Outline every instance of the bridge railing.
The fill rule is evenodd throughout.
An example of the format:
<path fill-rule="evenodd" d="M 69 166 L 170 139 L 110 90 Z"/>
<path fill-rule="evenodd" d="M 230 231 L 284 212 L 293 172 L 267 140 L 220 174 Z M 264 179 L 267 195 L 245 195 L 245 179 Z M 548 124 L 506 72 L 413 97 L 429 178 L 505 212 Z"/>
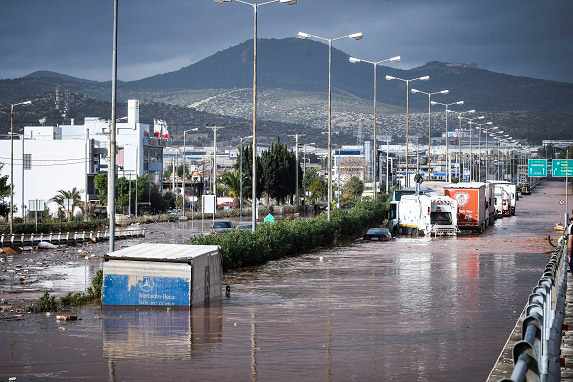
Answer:
<path fill-rule="evenodd" d="M 529 297 L 525 312 L 525 316 L 521 328 L 521 340 L 515 343 L 512 350 L 514 368 L 510 378 L 501 378 L 500 382 L 512 381 L 516 382 L 525 381 L 561 381 L 561 376 L 559 359 L 565 304 L 565 297 L 567 286 L 567 261 L 566 246 L 563 241 L 554 251 L 539 281 Z"/>
<path fill-rule="evenodd" d="M 41 242 L 46 242 L 55 244 L 78 243 L 88 241 L 100 241 L 109 239 L 109 230 L 101 231 L 63 232 L 52 233 L 46 234 L 42 233 L 38 234 L 0 234 L 0 246 L 29 245 L 33 246 L 37 245 Z M 115 238 L 122 239 L 138 237 L 144 237 L 146 233 L 145 228 L 129 228 L 122 230 L 115 230 Z"/>

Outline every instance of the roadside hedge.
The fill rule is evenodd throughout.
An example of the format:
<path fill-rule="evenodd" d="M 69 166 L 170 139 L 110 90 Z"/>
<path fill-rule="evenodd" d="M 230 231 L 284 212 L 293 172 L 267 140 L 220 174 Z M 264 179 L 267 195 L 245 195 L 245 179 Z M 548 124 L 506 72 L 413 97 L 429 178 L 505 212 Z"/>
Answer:
<path fill-rule="evenodd" d="M 387 217 L 388 205 L 386 200 L 358 202 L 353 208 L 348 210 L 336 209 L 331 212 L 331 222 L 328 222 L 326 214 L 307 220 L 299 219 L 282 221 L 271 224 L 260 224 L 255 232 L 247 231 L 237 231 L 222 233 L 217 233 L 201 237 L 195 237 L 190 240 L 190 244 L 207 245 L 217 245 L 221 247 L 223 269 L 228 270 L 241 267 L 257 265 L 287 256 L 298 255 L 320 247 L 330 246 L 340 241 L 353 240 L 363 235 L 367 229 L 381 224 Z"/>
<path fill-rule="evenodd" d="M 35 223 L 19 223 L 13 224 L 13 233 L 18 234 L 45 233 L 45 234 L 57 232 L 74 232 L 102 230 L 107 228 L 108 223 L 107 219 L 96 219 L 96 220 L 46 223 L 39 223 L 37 231 Z M 0 233 L 9 234 L 9 224 L 0 226 Z"/>

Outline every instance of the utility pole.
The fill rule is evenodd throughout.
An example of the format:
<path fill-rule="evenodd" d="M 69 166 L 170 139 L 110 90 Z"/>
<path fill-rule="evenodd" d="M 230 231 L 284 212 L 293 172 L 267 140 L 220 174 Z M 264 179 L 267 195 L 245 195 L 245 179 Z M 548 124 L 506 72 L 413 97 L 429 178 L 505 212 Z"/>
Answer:
<path fill-rule="evenodd" d="M 216 180 L 217 164 L 216 159 L 217 155 L 216 151 L 217 139 L 217 130 L 224 128 L 225 128 L 225 125 L 218 126 L 214 125 L 206 125 L 207 128 L 212 129 L 214 134 L 213 153 L 213 195 L 215 195 L 215 200 L 216 198 Z M 215 207 L 216 209 L 216 204 Z"/>
<path fill-rule="evenodd" d="M 108 205 L 109 227 L 109 253 L 113 252 L 115 249 L 115 209 L 116 157 L 116 105 L 117 83 L 117 49 L 118 15 L 118 0 L 114 0 L 114 12 L 113 35 L 112 70 L 112 104 L 110 132 L 109 162 L 108 173 Z"/>
<path fill-rule="evenodd" d="M 387 142 L 386 163 L 386 194 L 388 194 L 389 190 L 389 139 L 387 136 Z"/>
<path fill-rule="evenodd" d="M 295 173 L 295 184 L 296 206 L 300 205 L 299 194 L 299 174 L 298 170 L 299 166 L 299 137 L 302 137 L 307 135 L 302 133 L 297 133 L 291 134 L 289 133 L 288 135 L 295 138 L 295 156 L 296 160 Z"/>

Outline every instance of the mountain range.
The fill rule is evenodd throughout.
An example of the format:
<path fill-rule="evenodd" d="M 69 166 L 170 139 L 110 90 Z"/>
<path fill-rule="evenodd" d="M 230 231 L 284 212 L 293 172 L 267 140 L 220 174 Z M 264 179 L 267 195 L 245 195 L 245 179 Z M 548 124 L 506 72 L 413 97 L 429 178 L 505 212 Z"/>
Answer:
<path fill-rule="evenodd" d="M 464 100 L 465 104 L 456 110 L 476 109 L 508 130 L 515 137 L 538 142 L 542 139 L 573 139 L 573 84 L 510 75 L 482 69 L 474 65 L 434 62 L 407 70 L 381 66 L 378 71 L 379 122 L 382 133 L 401 135 L 407 88 L 402 81 L 385 81 L 385 75 L 408 79 L 429 75 L 431 80 L 411 82 L 411 87 L 430 92 L 448 89 L 449 95 L 436 95 L 431 99 L 446 103 Z M 119 101 L 135 98 L 142 99 L 157 115 L 171 115 L 175 135 L 182 129 L 200 125 L 210 119 L 228 121 L 248 132 L 252 94 L 253 45 L 251 40 L 224 50 L 179 70 L 134 81 L 117 83 Z M 293 129 L 301 131 L 324 129 L 326 121 L 326 105 L 328 50 L 326 45 L 315 41 L 286 38 L 284 39 L 259 39 L 258 63 L 259 115 L 262 121 L 274 127 L 267 133 L 281 136 Z M 0 133 L 8 129 L 7 113 L 10 103 L 29 98 L 48 100 L 59 89 L 62 100 L 73 98 L 68 115 L 80 119 L 87 116 L 109 117 L 109 110 L 103 106 L 110 100 L 110 82 L 98 82 L 47 71 L 38 71 L 22 78 L 0 80 Z M 340 140 L 345 143 L 355 143 L 358 135 L 368 136 L 372 121 L 372 65 L 349 62 L 349 54 L 333 48 L 332 70 L 334 126 L 345 138 Z M 423 136 L 427 119 L 427 97 L 419 94 L 410 94 L 411 124 Z M 20 110 L 21 116 L 16 123 L 21 124 L 39 115 L 50 116 L 47 123 L 60 123 L 53 102 L 42 102 L 26 111 Z M 443 108 L 436 106 L 432 117 L 436 122 L 443 121 Z M 437 122 L 434 134 L 444 128 Z M 228 129 L 228 133 L 229 139 L 238 135 Z"/>

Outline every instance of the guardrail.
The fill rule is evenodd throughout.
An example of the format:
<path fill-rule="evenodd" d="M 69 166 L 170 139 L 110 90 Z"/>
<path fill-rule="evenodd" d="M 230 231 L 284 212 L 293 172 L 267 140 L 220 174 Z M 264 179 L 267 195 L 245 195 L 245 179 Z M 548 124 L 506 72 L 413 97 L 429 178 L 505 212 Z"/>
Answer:
<path fill-rule="evenodd" d="M 525 309 L 525 317 L 522 323 L 521 340 L 515 343 L 512 350 L 514 368 L 510 378 L 502 378 L 498 382 L 517 381 L 561 381 L 560 362 L 559 358 L 562 333 L 562 327 L 564 319 L 565 297 L 567 286 L 567 277 L 566 246 L 562 242 L 555 250 L 540 279 L 528 299 L 528 303 Z"/>
<path fill-rule="evenodd" d="M 90 231 L 60 233 L 40 234 L 0 234 L 0 246 L 5 247 L 37 246 L 41 242 L 46 242 L 59 245 L 66 244 L 76 244 L 90 241 L 95 242 L 109 240 L 109 230 L 102 231 Z M 115 230 L 115 239 L 125 239 L 139 237 L 145 237 L 146 229 L 139 228 L 135 229 Z"/>

